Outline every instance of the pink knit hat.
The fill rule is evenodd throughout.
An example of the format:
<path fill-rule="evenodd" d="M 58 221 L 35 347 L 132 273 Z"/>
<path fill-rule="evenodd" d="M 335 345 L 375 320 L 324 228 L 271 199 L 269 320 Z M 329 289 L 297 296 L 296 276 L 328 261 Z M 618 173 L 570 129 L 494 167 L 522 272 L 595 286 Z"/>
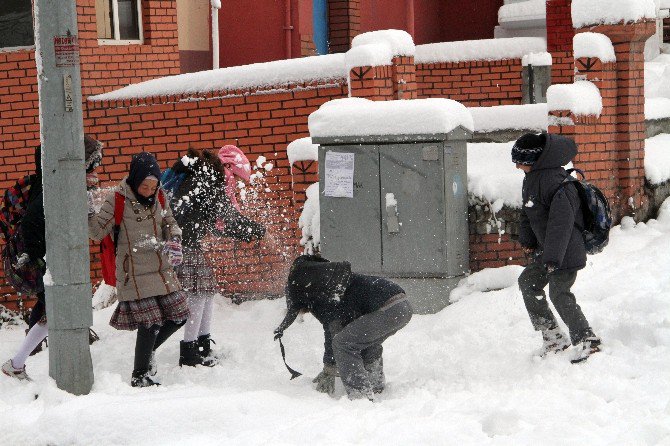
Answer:
<path fill-rule="evenodd" d="M 225 145 L 218 151 L 218 156 L 224 167 L 226 182 L 225 190 L 233 205 L 238 209 L 240 208 L 235 195 L 235 174 L 246 182 L 250 181 L 251 167 L 250 162 L 241 149 L 233 145 Z"/>

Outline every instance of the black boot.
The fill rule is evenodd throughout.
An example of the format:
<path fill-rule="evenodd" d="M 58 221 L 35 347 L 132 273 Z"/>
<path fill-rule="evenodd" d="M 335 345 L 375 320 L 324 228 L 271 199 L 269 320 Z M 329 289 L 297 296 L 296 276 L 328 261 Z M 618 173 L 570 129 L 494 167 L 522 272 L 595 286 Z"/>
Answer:
<path fill-rule="evenodd" d="M 206 362 L 210 363 L 212 367 L 213 366 L 219 363 L 219 356 L 213 353 L 211 348 L 211 344 L 216 342 L 210 338 L 210 334 L 208 334 L 199 336 L 197 341 L 199 348 L 199 353 L 203 360 L 203 365 L 211 366 L 204 363 Z"/>
<path fill-rule="evenodd" d="M 198 343 L 197 341 L 192 341 L 188 342 L 184 341 L 180 341 L 180 352 L 179 365 L 181 366 L 185 365 L 190 366 L 205 365 L 203 366 L 211 367 L 215 365 L 213 361 L 205 359 L 200 355 Z"/>
<path fill-rule="evenodd" d="M 147 387 L 160 385 L 161 384 L 153 380 L 149 375 L 149 371 L 145 369 L 143 370 L 134 370 L 132 374 L 131 385 L 133 387 Z"/>

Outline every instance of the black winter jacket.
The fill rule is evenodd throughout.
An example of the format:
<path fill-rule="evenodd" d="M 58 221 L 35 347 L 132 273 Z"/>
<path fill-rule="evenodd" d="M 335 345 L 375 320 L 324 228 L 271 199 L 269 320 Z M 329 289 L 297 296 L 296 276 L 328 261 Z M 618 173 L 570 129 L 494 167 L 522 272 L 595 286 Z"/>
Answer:
<path fill-rule="evenodd" d="M 405 291 L 400 286 L 385 278 L 355 274 L 351 274 L 351 282 L 339 301 L 323 295 L 315 299 L 310 308 L 311 312 L 324 327 L 324 355 L 323 360 L 324 364 L 335 365 L 335 360 L 333 356 L 332 342 L 333 336 L 350 323 L 361 316 L 377 311 L 391 298 Z"/>
<path fill-rule="evenodd" d="M 182 231 L 182 244 L 186 247 L 194 249 L 200 248 L 199 242 L 209 233 L 218 236 L 228 236 L 247 242 L 264 237 L 265 228 L 261 225 L 240 214 L 238 210 L 231 203 L 224 190 L 224 180 L 223 175 L 215 171 L 213 167 L 205 164 L 200 157 L 195 162 L 186 166 L 181 160 L 176 162 L 172 168 L 177 173 L 187 173 L 185 178 L 172 198 L 173 214 Z M 224 220 L 226 230 L 222 233 L 216 229 L 216 220 Z"/>
<path fill-rule="evenodd" d="M 31 186 L 28 204 L 26 209 L 26 213 L 21 220 L 20 224 L 24 240 L 24 249 L 32 261 L 33 260 L 43 259 L 46 254 L 45 218 L 44 211 L 43 191 L 41 161 L 41 146 L 38 146 L 35 151 L 34 158 L 36 173 L 30 176 Z"/>
<path fill-rule="evenodd" d="M 573 140 L 557 135 L 547 134 L 546 144 L 540 157 L 533 165 L 531 171 L 525 175 L 522 191 L 523 205 L 521 217 L 519 240 L 522 246 L 542 251 L 541 262 L 546 265 L 551 263 L 560 270 L 575 271 L 584 267 L 586 263 L 586 253 L 581 229 L 584 225 L 580 199 L 575 185 L 569 182 L 563 183 L 568 174 L 563 167 L 577 155 L 577 147 Z"/>

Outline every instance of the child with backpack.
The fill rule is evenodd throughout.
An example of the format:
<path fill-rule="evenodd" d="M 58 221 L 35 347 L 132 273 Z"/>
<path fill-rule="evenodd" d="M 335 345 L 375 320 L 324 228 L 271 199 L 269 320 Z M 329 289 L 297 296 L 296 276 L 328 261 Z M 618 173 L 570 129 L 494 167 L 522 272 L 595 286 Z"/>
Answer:
<path fill-rule="evenodd" d="M 29 319 L 29 328 L 23 342 L 15 356 L 2 365 L 3 374 L 22 380 L 30 379 L 26 373 L 25 362 L 28 356 L 39 351 L 48 334 L 46 315 L 44 286 L 42 276 L 47 269 L 43 259 L 46 253 L 45 219 L 44 214 L 41 161 L 41 146 L 35 150 L 35 163 L 36 173 L 22 179 L 12 188 L 8 189 L 3 200 L 0 225 L 6 245 L 3 251 L 3 265 L 6 279 L 19 293 L 37 296 L 37 301 L 31 311 Z M 102 143 L 86 134 L 84 138 L 85 167 L 87 175 L 87 187 L 97 182 L 95 171 L 102 159 Z"/>
<path fill-rule="evenodd" d="M 240 214 L 235 195 L 235 178 L 249 182 L 251 168 L 248 159 L 238 147 L 230 145 L 221 148 L 217 156 L 206 150 L 200 151 L 189 149 L 186 154 L 164 173 L 163 182 L 170 195 L 175 218 L 182 230 L 183 244 L 183 263 L 176 268 L 176 273 L 187 296 L 190 316 L 185 327 L 181 349 L 180 364 L 192 366 L 202 365 L 210 367 L 218 364 L 219 358 L 211 350 L 211 323 L 214 297 L 218 291 L 218 285 L 211 265 L 204 252 L 202 241 L 207 235 L 226 236 L 247 242 L 262 238 L 266 228 Z"/>
<path fill-rule="evenodd" d="M 577 153 L 577 146 L 573 140 L 559 135 L 530 133 L 524 135 L 516 141 L 512 149 L 512 160 L 525 174 L 522 189 L 523 202 L 519 235 L 519 242 L 530 261 L 519 277 L 518 282 L 533 328 L 542 333 L 543 345 L 540 356 L 559 352 L 568 348 L 571 342 L 577 348 L 572 363 L 581 362 L 600 350 L 601 340 L 594 333 L 570 289 L 576 280 L 577 272 L 586 265 L 585 239 L 581 232 L 586 226 L 578 187 L 563 166 L 571 162 Z M 549 283 L 549 296 L 563 322 L 568 326 L 570 339 L 563 333 L 548 305 L 544 289 Z"/>
<path fill-rule="evenodd" d="M 118 330 L 137 330 L 134 365 L 131 382 L 132 387 L 144 387 L 160 384 L 152 378 L 155 374 L 154 351 L 185 323 L 189 315 L 186 299 L 173 268 L 182 262 L 181 231 L 172 215 L 171 209 L 159 187 L 161 172 L 156 159 L 152 154 L 145 152 L 133 156 L 128 176 L 121 181 L 115 193 L 109 195 L 98 213 L 89 214 L 89 232 L 92 239 L 99 241 L 111 234 L 116 248 L 116 283 L 118 304 L 109 324 Z M 119 226 L 115 225 L 115 213 L 122 215 Z"/>

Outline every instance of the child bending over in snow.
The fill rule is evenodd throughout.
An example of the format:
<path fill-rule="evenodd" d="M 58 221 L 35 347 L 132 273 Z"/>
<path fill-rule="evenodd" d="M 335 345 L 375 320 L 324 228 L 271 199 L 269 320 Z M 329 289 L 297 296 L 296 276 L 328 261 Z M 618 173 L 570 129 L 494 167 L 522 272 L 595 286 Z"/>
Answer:
<path fill-rule="evenodd" d="M 179 179 L 171 198 L 175 218 L 182 230 L 184 251 L 183 263 L 176 268 L 177 275 L 187 296 L 190 315 L 185 328 L 181 349 L 180 363 L 191 366 L 202 365 L 210 367 L 218 364 L 219 358 L 211 349 L 211 322 L 214 298 L 219 288 L 211 265 L 200 242 L 208 235 L 225 236 L 248 242 L 262 238 L 265 234 L 265 228 L 240 214 L 235 192 L 236 179 L 249 182 L 251 168 L 248 159 L 237 146 L 227 145 L 219 150 L 218 156 L 206 151 L 188 150 L 187 154 L 173 165 L 171 175 Z"/>
<path fill-rule="evenodd" d="M 317 385 L 316 390 L 330 394 L 334 392 L 335 377 L 340 376 L 350 399 L 366 398 L 372 401 L 375 394 L 381 393 L 385 387 L 382 354 L 382 343 L 409 323 L 414 312 L 402 287 L 386 279 L 352 273 L 349 262 L 331 262 L 318 256 L 302 255 L 295 260 L 290 270 L 286 287 L 287 313 L 283 321 L 275 331 L 275 339 L 281 338 L 284 332 L 294 321 L 301 311 L 311 312 L 323 326 L 325 339 L 324 366 L 322 371 L 314 380 Z"/>
<path fill-rule="evenodd" d="M 117 239 L 116 268 L 118 305 L 110 321 L 110 325 L 119 330 L 138 330 L 135 351 L 134 368 L 131 381 L 132 387 L 143 387 L 160 384 L 151 378 L 155 375 L 154 351 L 185 323 L 189 315 L 186 299 L 173 268 L 182 261 L 181 231 L 172 215 L 169 205 L 161 196 L 163 192 L 159 188 L 160 169 L 153 154 L 144 152 L 133 156 L 128 176 L 121 181 L 115 193 L 109 195 L 98 213 L 89 215 L 89 232 L 92 239 L 99 241 L 110 233 Z M 115 232 L 115 202 L 118 196 L 123 203 L 122 222 Z"/>

